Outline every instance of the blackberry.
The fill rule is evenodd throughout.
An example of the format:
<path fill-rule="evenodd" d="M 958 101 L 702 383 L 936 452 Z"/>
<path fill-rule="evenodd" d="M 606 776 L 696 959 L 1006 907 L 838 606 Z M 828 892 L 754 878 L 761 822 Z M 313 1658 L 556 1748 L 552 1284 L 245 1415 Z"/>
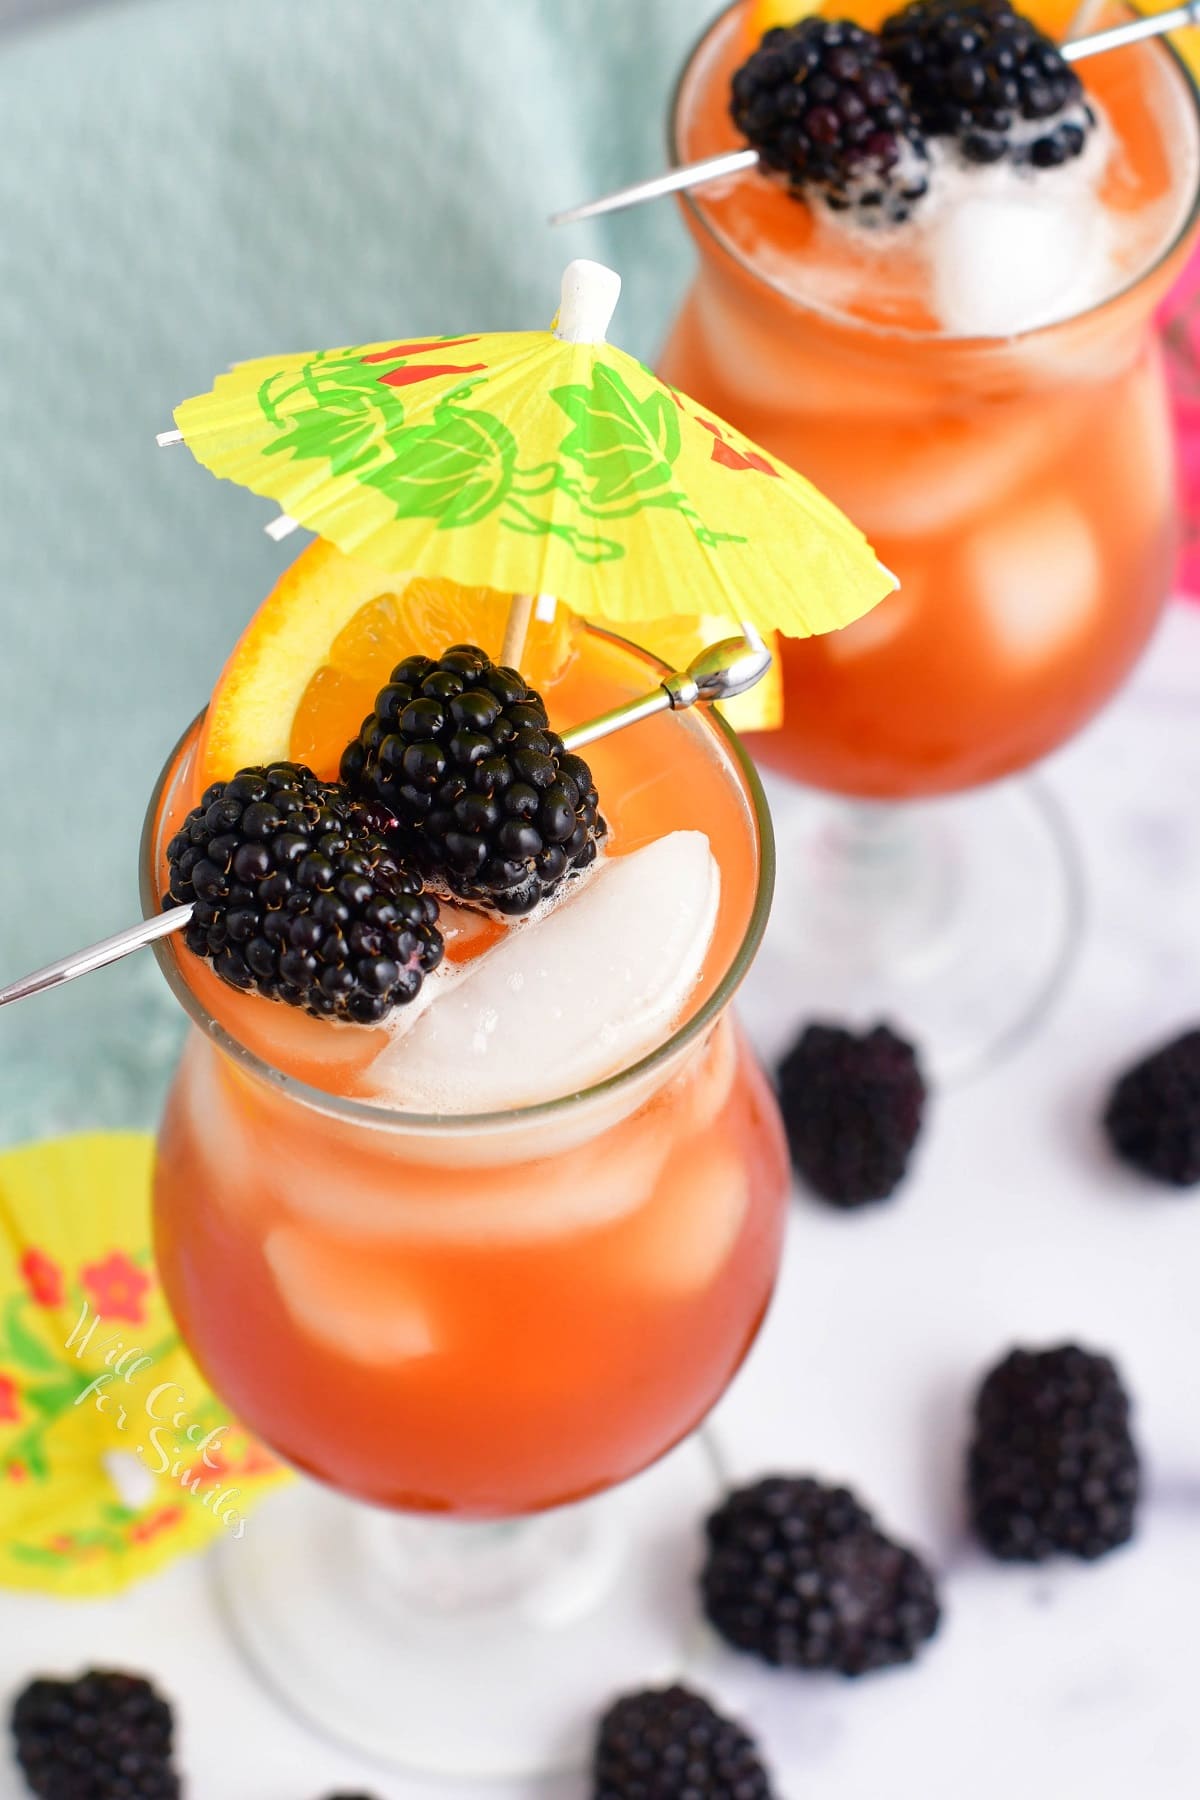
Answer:
<path fill-rule="evenodd" d="M 1165 1184 L 1186 1187 L 1200 1183 L 1200 1028 L 1179 1036 L 1129 1069 L 1115 1083 L 1103 1117 L 1104 1129 L 1117 1156 L 1142 1173 Z"/>
<path fill-rule="evenodd" d="M 907 89 L 920 126 L 929 137 L 953 137 L 966 160 L 986 164 L 1004 159 L 1039 168 L 1063 164 L 1082 152 L 1095 119 L 1078 78 L 1053 41 L 1004 0 L 917 0 L 883 22 L 880 49 Z"/>
<path fill-rule="evenodd" d="M 773 1476 L 730 1494 L 707 1521 L 708 1553 L 700 1582 L 708 1619 L 730 1644 L 777 1666 L 837 1672 L 850 1677 L 909 1662 L 939 1627 L 940 1609 L 934 1577 L 915 1553 L 889 1539 L 850 1491 L 810 1479 Z"/>
<path fill-rule="evenodd" d="M 753 1739 L 742 1726 L 719 1713 L 706 1699 L 678 1684 L 661 1690 L 647 1690 L 617 1699 L 601 1720 L 594 1755 L 593 1800 L 771 1800 L 771 1785 Z"/>
<path fill-rule="evenodd" d="M 436 660 L 417 654 L 399 663 L 341 763 L 341 778 L 355 791 L 391 809 L 419 866 L 431 884 L 457 900 L 506 915 L 522 915 L 593 861 L 606 829 L 588 764 L 568 752 L 549 726 L 544 702 L 516 670 L 496 665 L 476 646 L 457 645 Z"/>
<path fill-rule="evenodd" d="M 777 1071 L 779 1096 L 794 1167 L 807 1184 L 826 1201 L 846 1209 L 889 1198 L 903 1178 L 922 1123 L 926 1089 L 913 1048 L 882 1023 L 861 1037 L 841 1027 L 819 1024 L 807 1026 Z"/>
<path fill-rule="evenodd" d="M 875 35 L 852 23 L 809 16 L 791 26 L 772 29 L 733 77 L 731 112 L 736 126 L 758 151 L 763 165 L 784 175 L 794 191 L 816 190 L 835 211 L 855 207 L 861 218 L 900 222 L 927 190 L 927 152 L 922 136 L 893 69 L 881 57 Z"/>
<path fill-rule="evenodd" d="M 170 1706 L 145 1678 L 113 1671 L 90 1670 L 71 1681 L 40 1677 L 29 1683 L 14 1701 L 11 1722 L 17 1757 L 32 1794 L 47 1800 L 179 1800 L 180 1781 L 173 1767 L 173 1720 Z"/>
<path fill-rule="evenodd" d="M 985 1377 L 975 1400 L 973 1434 L 968 1453 L 968 1497 L 974 1529 L 987 1549 L 998 1559 L 1039 1562 L 1058 1552 L 1092 1560 L 1128 1541 L 1133 1534 L 1139 1487 L 1139 1461 L 1129 1426 L 1130 1405 L 1113 1360 L 1071 1344 L 1043 1351 L 1014 1350 Z"/>
<path fill-rule="evenodd" d="M 303 765 L 280 763 L 247 769 L 210 787 L 167 847 L 170 880 L 168 906 L 194 902 L 195 911 L 184 935 L 192 953 L 211 960 L 217 974 L 229 984 L 301 1007 L 314 1015 L 371 1023 L 417 995 L 424 976 L 440 962 L 443 948 L 436 901 L 381 832 L 396 823 L 334 784 L 324 783 Z"/>

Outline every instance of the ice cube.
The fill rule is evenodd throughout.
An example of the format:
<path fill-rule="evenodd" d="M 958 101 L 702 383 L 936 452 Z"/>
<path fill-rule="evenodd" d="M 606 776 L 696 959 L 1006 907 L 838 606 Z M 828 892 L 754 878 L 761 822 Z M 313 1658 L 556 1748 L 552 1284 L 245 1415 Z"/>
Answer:
<path fill-rule="evenodd" d="M 1026 176 L 1020 189 L 973 194 L 958 192 L 948 200 L 929 233 L 936 310 L 946 331 L 967 336 L 1010 336 L 1064 317 L 1100 301 L 1111 286 L 1112 272 L 1102 205 L 1073 181 L 1061 185 Z"/>
<path fill-rule="evenodd" d="M 492 1152 L 481 1168 L 462 1157 L 444 1167 L 415 1159 L 413 1136 L 406 1134 L 395 1161 L 366 1164 L 344 1155 L 344 1144 L 296 1147 L 277 1143 L 272 1146 L 272 1176 L 287 1197 L 290 1212 L 345 1247 L 362 1246 L 368 1254 L 403 1254 L 426 1242 L 524 1242 L 604 1227 L 644 1204 L 653 1192 L 672 1149 L 672 1138 L 655 1112 L 618 1122 L 616 1135 L 603 1135 L 607 1120 L 603 1115 L 593 1127 L 600 1140 L 561 1148 L 549 1141 L 545 1120 L 520 1131 L 527 1159 L 510 1166 L 504 1143 L 492 1134 L 482 1139 Z M 558 1154 L 550 1174 L 541 1159 Z"/>
<path fill-rule="evenodd" d="M 622 1284 L 676 1295 L 696 1291 L 711 1284 L 731 1255 L 749 1204 L 749 1185 L 746 1168 L 733 1147 L 708 1139 L 697 1154 L 687 1156 L 666 1170 L 660 1189 L 620 1236 L 617 1267 Z"/>
<path fill-rule="evenodd" d="M 811 480 L 833 495 L 872 541 L 918 538 L 965 527 L 973 516 L 985 513 L 1039 470 L 1050 469 L 1061 455 L 1063 442 L 1078 414 L 1049 394 L 1040 393 L 1032 403 L 1026 395 L 1011 405 L 980 406 L 960 414 L 950 410 L 929 415 L 928 406 L 917 408 L 908 423 L 893 430 L 881 425 L 873 435 L 870 459 L 865 460 L 861 436 L 853 432 L 831 433 L 804 465 Z M 866 617 L 877 619 L 894 596 Z"/>
<path fill-rule="evenodd" d="M 440 992 L 427 1012 L 376 1059 L 369 1076 L 376 1095 L 406 1110 L 448 1113 L 498 1111 L 573 1093 L 636 1061 L 665 1038 L 698 980 L 716 921 L 720 882 L 718 866 L 703 832 L 679 830 L 627 856 L 610 858 L 548 916 L 512 931 Z"/>
<path fill-rule="evenodd" d="M 993 523 L 972 535 L 966 550 L 964 594 L 973 595 L 1002 650 L 1012 660 L 1029 666 L 1057 653 L 1088 624 L 1100 599 L 1102 571 L 1099 551 L 1088 519 L 1074 502 L 1062 496 L 1048 496 L 1016 510 L 1004 510 Z"/>
<path fill-rule="evenodd" d="M 351 1248 L 292 1226 L 279 1226 L 268 1232 L 263 1249 L 283 1301 L 297 1326 L 324 1346 L 350 1359 L 375 1365 L 392 1365 L 431 1355 L 436 1343 L 425 1305 L 406 1285 L 397 1261 L 382 1261 L 374 1248 Z"/>
<path fill-rule="evenodd" d="M 1090 433 L 1086 448 L 1088 477 L 1093 493 L 1113 492 L 1121 495 L 1120 532 L 1126 543 L 1153 543 L 1164 538 L 1176 503 L 1176 445 L 1170 406 L 1164 393 L 1163 373 L 1157 357 L 1143 357 L 1125 374 L 1118 401 L 1115 394 L 1103 429 Z M 1195 524 L 1189 519 L 1188 537 L 1192 536 Z"/>
<path fill-rule="evenodd" d="M 704 1046 L 690 1059 L 680 1080 L 687 1085 L 689 1115 L 697 1131 L 709 1129 L 728 1103 L 739 1068 L 739 1029 L 731 1014 L 725 1014 L 714 1028 Z"/>
<path fill-rule="evenodd" d="M 181 1066 L 182 1079 L 177 1091 L 187 1114 L 186 1131 L 196 1145 L 207 1180 L 203 1177 L 206 1209 L 223 1211 L 241 1223 L 264 1213 L 267 1203 L 261 1176 L 261 1154 L 250 1123 L 253 1096 L 245 1097 L 245 1075 L 209 1040 L 194 1032 L 186 1040 Z"/>

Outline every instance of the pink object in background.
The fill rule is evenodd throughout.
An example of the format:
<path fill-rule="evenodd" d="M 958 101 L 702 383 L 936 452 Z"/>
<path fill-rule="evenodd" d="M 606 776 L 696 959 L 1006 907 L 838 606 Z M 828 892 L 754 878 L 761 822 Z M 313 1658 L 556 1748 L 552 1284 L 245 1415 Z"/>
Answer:
<path fill-rule="evenodd" d="M 1179 589 L 1194 600 L 1200 600 L 1200 251 L 1195 252 L 1164 304 L 1160 315 L 1179 446 L 1180 467 L 1179 474 L 1184 539 L 1178 574 Z"/>

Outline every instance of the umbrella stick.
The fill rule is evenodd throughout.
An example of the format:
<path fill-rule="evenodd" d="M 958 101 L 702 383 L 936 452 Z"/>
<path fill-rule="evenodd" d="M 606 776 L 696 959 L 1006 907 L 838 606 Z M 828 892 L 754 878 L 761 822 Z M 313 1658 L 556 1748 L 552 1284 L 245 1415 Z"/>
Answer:
<path fill-rule="evenodd" d="M 755 685 L 769 669 L 772 658 L 756 629 L 746 624 L 741 638 L 727 639 L 700 652 L 685 670 L 667 676 L 645 696 L 622 704 L 589 721 L 560 733 L 566 750 L 574 750 L 659 712 L 684 710 L 700 702 L 710 703 L 733 697 Z M 194 910 L 189 903 L 161 912 L 91 947 L 76 952 L 0 989 L 0 1007 L 38 992 L 44 991 L 117 961 L 136 950 L 187 926 Z M 531 614 L 534 602 L 530 596 L 516 596 L 513 609 L 523 601 Z"/>
<path fill-rule="evenodd" d="M 509 610 L 499 662 L 504 666 L 519 669 L 529 627 L 533 616 L 535 597 L 531 594 L 518 594 L 513 596 Z"/>

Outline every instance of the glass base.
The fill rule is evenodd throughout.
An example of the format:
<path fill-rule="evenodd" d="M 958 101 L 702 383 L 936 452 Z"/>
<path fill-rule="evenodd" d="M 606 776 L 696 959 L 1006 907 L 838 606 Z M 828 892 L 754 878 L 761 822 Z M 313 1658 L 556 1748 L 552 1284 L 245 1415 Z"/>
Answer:
<path fill-rule="evenodd" d="M 751 975 L 742 1004 L 763 1053 L 774 1062 L 804 1022 L 821 1019 L 860 1027 L 883 1020 L 915 1042 L 927 1072 L 940 1087 L 971 1078 L 1014 1050 L 1045 1015 L 1066 979 L 1081 941 L 1084 907 L 1079 857 L 1064 818 L 1049 792 L 1033 781 L 1012 782 L 935 802 L 890 804 L 856 803 L 819 795 L 774 778 L 767 783 L 779 848 L 780 880 L 765 946 Z"/>
<path fill-rule="evenodd" d="M 695 1581 L 699 1524 L 720 1494 L 717 1467 L 702 1437 L 695 1437 L 625 1487 L 577 1506 L 510 1523 L 474 1524 L 380 1512 L 305 1481 L 268 1502 L 250 1521 L 244 1539 L 220 1546 L 218 1564 L 225 1602 L 240 1644 L 263 1679 L 306 1722 L 375 1759 L 437 1775 L 531 1777 L 585 1766 L 599 1714 L 617 1692 L 677 1677 L 702 1639 Z"/>

